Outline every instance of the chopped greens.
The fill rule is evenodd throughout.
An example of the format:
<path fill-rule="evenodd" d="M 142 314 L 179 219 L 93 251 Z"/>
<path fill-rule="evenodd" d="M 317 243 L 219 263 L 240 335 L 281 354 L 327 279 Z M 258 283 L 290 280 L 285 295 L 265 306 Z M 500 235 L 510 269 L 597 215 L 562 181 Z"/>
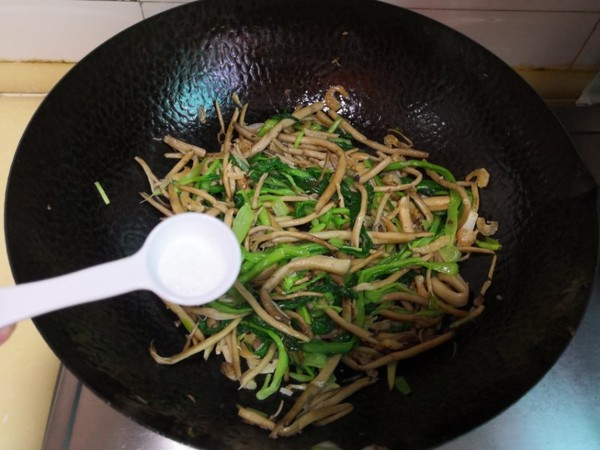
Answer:
<path fill-rule="evenodd" d="M 100 183 L 100 182 L 95 180 L 94 185 L 99 193 L 105 205 L 109 205 L 110 204 L 110 200 L 104 189 Z"/>

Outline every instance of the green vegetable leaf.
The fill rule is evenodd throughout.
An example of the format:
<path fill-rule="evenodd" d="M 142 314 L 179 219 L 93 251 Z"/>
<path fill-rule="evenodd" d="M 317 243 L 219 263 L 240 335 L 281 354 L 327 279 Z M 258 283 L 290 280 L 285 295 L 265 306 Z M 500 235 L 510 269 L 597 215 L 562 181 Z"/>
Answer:
<path fill-rule="evenodd" d="M 449 245 L 442 247 L 439 251 L 440 255 L 445 262 L 457 262 L 462 255 L 461 253 L 455 245 Z"/>
<path fill-rule="evenodd" d="M 335 325 L 332 319 L 327 315 L 321 311 L 317 310 L 315 312 L 311 317 L 312 322 L 311 325 L 311 329 L 315 335 L 323 335 L 328 333 L 332 331 Z M 315 314 L 319 312 L 321 314 Z"/>
<path fill-rule="evenodd" d="M 244 240 L 254 221 L 255 216 L 251 206 L 248 202 L 239 209 L 233 221 L 232 226 L 232 230 L 238 241 L 239 244 Z"/>
<path fill-rule="evenodd" d="M 256 394 L 257 399 L 263 400 L 269 397 L 278 391 L 282 380 L 289 366 L 289 359 L 284 342 L 278 334 L 272 330 L 263 326 L 260 326 L 250 321 L 243 321 L 245 326 L 255 331 L 258 331 L 264 335 L 267 335 L 276 345 L 278 354 L 277 357 L 277 364 L 272 379 L 265 380 L 265 384 L 263 386 Z"/>
<path fill-rule="evenodd" d="M 348 340 L 344 341 L 340 340 L 329 341 L 313 340 L 309 342 L 301 344 L 300 346 L 303 351 L 309 353 L 315 352 L 329 354 L 345 354 L 352 350 L 358 342 L 358 338 L 353 336 Z"/>
<path fill-rule="evenodd" d="M 328 133 L 335 133 L 341 124 L 343 120 L 344 119 L 340 116 L 338 116 L 332 124 L 327 130 Z"/>
<path fill-rule="evenodd" d="M 395 380 L 395 386 L 398 391 L 403 394 L 406 395 L 411 394 L 412 390 L 405 378 L 401 376 L 397 376 Z"/>
<path fill-rule="evenodd" d="M 280 262 L 285 262 L 297 257 L 305 257 L 314 255 L 325 254 L 329 250 L 319 244 L 309 243 L 300 245 L 283 244 L 279 245 L 270 250 L 263 253 L 264 257 L 259 260 L 256 264 L 247 266 L 246 270 L 241 272 L 238 281 L 243 284 L 253 279 L 265 270 L 274 265 Z"/>
<path fill-rule="evenodd" d="M 332 241 L 330 243 L 335 246 L 346 254 L 362 258 L 369 256 L 373 243 L 365 227 L 363 226 L 360 232 L 360 236 L 362 247 L 361 248 L 357 248 L 346 245 L 341 241 Z"/>
<path fill-rule="evenodd" d="M 327 355 L 323 353 L 314 352 L 312 353 L 305 353 L 304 355 L 303 364 L 304 366 L 320 368 L 324 367 L 326 364 L 328 359 Z"/>
<path fill-rule="evenodd" d="M 250 159 L 251 169 L 248 176 L 255 182 L 259 182 L 258 181 L 264 173 L 270 174 L 265 181 L 263 189 L 260 193 L 269 193 L 265 188 L 276 189 L 290 189 L 293 196 L 300 189 L 305 193 L 322 193 L 329 181 L 330 175 L 327 173 L 323 176 L 321 168 L 313 167 L 305 169 L 293 168 L 282 162 L 280 158 L 276 157 L 270 157 L 260 154 Z M 279 194 L 282 195 L 291 195 L 289 194 Z"/>
<path fill-rule="evenodd" d="M 398 270 L 409 267 L 424 267 L 442 273 L 450 275 L 456 275 L 458 272 L 458 264 L 455 262 L 439 262 L 425 261 L 419 258 L 413 257 L 415 258 L 408 258 L 397 261 L 393 261 L 388 263 L 382 263 L 360 271 L 359 280 L 361 282 L 368 282 L 373 280 L 390 274 Z"/>
<path fill-rule="evenodd" d="M 266 120 L 257 133 L 261 137 L 268 133 L 272 129 L 283 119 L 291 119 L 298 122 L 298 119 L 292 115 L 287 113 L 281 113 L 273 116 L 267 120 Z"/>
<path fill-rule="evenodd" d="M 319 283 L 312 286 L 311 291 L 323 293 L 328 294 L 333 298 L 336 305 L 341 305 L 341 300 L 345 298 L 351 299 L 356 298 L 356 292 L 350 288 L 346 286 L 341 286 L 334 282 L 330 275 L 325 275 Z"/>
<path fill-rule="evenodd" d="M 344 138 L 333 138 L 328 140 L 336 144 L 344 150 L 350 150 L 354 148 L 355 147 L 350 139 Z"/>
<path fill-rule="evenodd" d="M 241 158 L 236 155 L 236 153 L 232 152 L 234 153 L 230 153 L 231 157 L 232 157 L 235 164 L 236 165 L 245 172 L 246 172 L 250 169 L 250 165 L 245 161 Z"/>
<path fill-rule="evenodd" d="M 476 244 L 481 248 L 497 251 L 501 250 L 502 246 L 499 241 L 489 237 L 484 237 L 484 239 L 482 240 L 476 240 Z"/>

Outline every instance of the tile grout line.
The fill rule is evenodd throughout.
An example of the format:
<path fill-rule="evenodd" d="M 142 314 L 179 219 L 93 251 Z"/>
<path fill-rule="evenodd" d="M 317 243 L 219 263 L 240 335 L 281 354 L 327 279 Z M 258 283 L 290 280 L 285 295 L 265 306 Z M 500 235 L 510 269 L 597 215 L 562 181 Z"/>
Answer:
<path fill-rule="evenodd" d="M 579 49 L 570 63 L 571 66 L 575 65 L 575 63 L 585 48 L 587 44 L 591 39 L 593 34 L 597 30 L 600 25 L 600 18 L 598 18 L 594 26 L 587 37 L 584 41 Z"/>
<path fill-rule="evenodd" d="M 424 10 L 428 11 L 432 10 L 453 11 L 504 12 L 519 12 L 534 13 L 538 12 L 555 13 L 600 13 L 600 8 L 593 8 L 576 10 L 570 9 L 548 9 L 543 7 L 536 9 L 522 9 L 496 8 L 474 7 L 463 6 L 461 7 L 452 7 L 442 6 L 438 7 L 428 6 L 414 6 L 410 7 L 401 5 L 395 5 L 403 8 L 413 10 Z M 190 0 L 172 1 L 166 1 L 162 2 L 158 1 L 140 0 L 103 0 L 106 1 L 119 2 L 126 1 L 138 3 L 141 7 L 141 3 L 168 3 L 176 5 L 192 2 Z M 95 0 L 76 0 L 79 1 L 97 1 Z"/>
<path fill-rule="evenodd" d="M 42 98 L 46 96 L 47 92 L 30 93 L 14 92 L 0 92 L 0 99 L 3 98 Z"/>
<path fill-rule="evenodd" d="M 142 6 L 142 2 L 138 0 L 136 0 L 137 3 L 139 7 L 142 18 L 142 20 L 148 19 L 147 18 L 145 14 L 144 15 L 144 10 Z"/>
<path fill-rule="evenodd" d="M 499 8 L 491 9 L 478 7 L 464 8 L 436 7 L 425 7 L 417 6 L 415 7 L 404 7 L 402 8 L 411 10 L 438 11 L 473 12 L 471 11 L 482 12 L 499 12 L 522 13 L 552 13 L 561 14 L 563 13 L 578 14 L 582 13 L 587 14 L 591 13 L 595 14 L 599 14 L 600 10 L 595 9 L 583 10 L 562 10 L 540 9 L 497 9 Z"/>

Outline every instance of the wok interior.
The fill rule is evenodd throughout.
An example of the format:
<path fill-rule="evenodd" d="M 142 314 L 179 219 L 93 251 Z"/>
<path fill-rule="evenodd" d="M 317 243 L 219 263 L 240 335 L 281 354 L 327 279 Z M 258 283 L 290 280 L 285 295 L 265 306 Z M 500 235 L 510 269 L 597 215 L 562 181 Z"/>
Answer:
<path fill-rule="evenodd" d="M 432 446 L 464 432 L 497 414 L 525 393 L 551 366 L 567 344 L 583 313 L 594 273 L 598 232 L 594 206 L 595 188 L 561 127 L 536 95 L 512 71 L 471 41 L 418 15 L 382 4 L 360 1 L 304 2 L 301 9 L 293 2 L 257 1 L 197 2 L 145 21 L 113 39 L 78 64 L 46 99 L 25 133 L 12 169 L 7 193 L 6 231 L 9 254 L 16 281 L 23 282 L 60 274 L 135 252 L 160 216 L 137 199 L 147 182 L 132 158 L 140 155 L 161 174 L 165 147 L 157 138 L 169 133 L 207 148 L 214 148 L 218 126 L 212 104 L 217 100 L 229 118 L 232 92 L 251 105 L 248 122 L 264 120 L 275 112 L 314 100 L 332 84 L 342 84 L 353 94 L 341 112 L 366 134 L 379 139 L 388 128 L 400 127 L 419 147 L 430 152 L 430 161 L 445 165 L 460 177 L 476 167 L 486 167 L 492 178 L 482 198 L 482 213 L 501 224 L 497 237 L 503 245 L 484 316 L 459 332 L 455 342 L 400 364 L 398 370 L 412 385 L 411 396 L 389 393 L 383 381 L 352 397 L 356 412 L 324 428 L 313 428 L 286 440 L 270 441 L 262 431 L 241 423 L 236 414 L 236 403 L 258 406 L 251 392 L 240 391 L 220 374 L 218 362 L 196 358 L 173 367 L 158 367 L 147 353 L 152 339 L 161 354 L 177 353 L 185 335 L 170 325 L 175 319 L 153 295 L 141 292 L 110 301 L 74 308 L 38 318 L 35 323 L 58 356 L 88 387 L 133 419 L 177 440 L 208 449 L 304 448 L 329 439 L 348 450 L 376 443 L 391 448 Z M 479 287 L 489 262 L 474 258 L 468 264 L 466 277 Z M 100 179 L 112 202 L 105 206 L 92 183 Z M 207 123 L 198 122 L 199 107 L 207 109 Z M 276 399 L 259 409 L 274 411 Z"/>

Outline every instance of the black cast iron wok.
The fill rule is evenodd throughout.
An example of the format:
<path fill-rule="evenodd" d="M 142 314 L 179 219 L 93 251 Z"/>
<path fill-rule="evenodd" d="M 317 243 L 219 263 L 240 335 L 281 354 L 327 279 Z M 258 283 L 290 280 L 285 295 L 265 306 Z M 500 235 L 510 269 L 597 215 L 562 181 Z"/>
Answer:
<path fill-rule="evenodd" d="M 329 85 L 342 84 L 353 93 L 347 116 L 371 136 L 380 137 L 387 128 L 399 127 L 415 140 L 415 147 L 430 150 L 432 161 L 449 166 L 459 177 L 476 167 L 487 167 L 493 178 L 483 200 L 484 216 L 500 221 L 499 238 L 504 245 L 485 315 L 459 333 L 455 342 L 401 365 L 400 371 L 411 384 L 412 396 L 390 395 L 382 382 L 354 396 L 355 412 L 326 428 L 310 428 L 299 436 L 270 442 L 264 431 L 239 422 L 235 403 L 252 404 L 253 394 L 240 391 L 220 374 L 217 361 L 189 360 L 172 367 L 157 366 L 147 352 L 152 339 L 162 354 L 178 352 L 183 340 L 182 332 L 171 326 L 173 319 L 154 295 L 141 292 L 36 318 L 36 325 L 59 358 L 93 391 L 138 422 L 179 441 L 207 449 L 304 449 L 328 439 L 349 450 L 375 443 L 394 449 L 430 447 L 472 429 L 516 401 L 548 370 L 568 343 L 583 313 L 594 274 L 598 233 L 595 212 L 595 187 L 558 122 L 531 89 L 504 64 L 472 41 L 426 18 L 398 8 L 365 0 L 335 1 L 216 0 L 193 3 L 152 18 L 116 36 L 76 65 L 48 96 L 25 131 L 12 167 L 6 202 L 6 236 L 11 265 L 17 283 L 61 274 L 133 253 L 159 219 L 158 213 L 139 201 L 138 192 L 146 188 L 146 179 L 132 158 L 138 154 L 162 173 L 164 145 L 157 140 L 167 132 L 210 148 L 218 131 L 213 103 L 218 100 L 229 117 L 232 92 L 250 103 L 256 121 L 286 107 L 317 98 Z M 106 207 L 93 185 L 99 179 L 112 202 Z M 210 113 L 205 126 L 197 121 L 200 106 Z M 471 270 L 476 283 L 480 282 L 487 266 Z"/>

